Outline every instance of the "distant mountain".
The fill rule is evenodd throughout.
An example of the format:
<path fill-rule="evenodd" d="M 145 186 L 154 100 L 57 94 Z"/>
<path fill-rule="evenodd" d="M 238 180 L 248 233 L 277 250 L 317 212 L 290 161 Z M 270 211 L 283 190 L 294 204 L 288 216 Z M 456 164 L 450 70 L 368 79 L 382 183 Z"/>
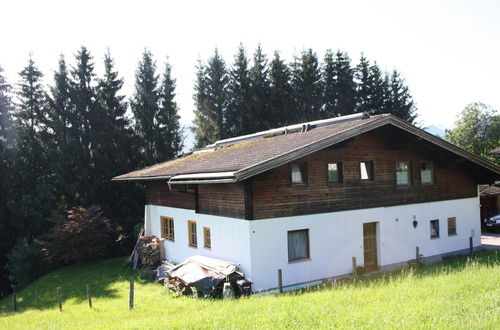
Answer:
<path fill-rule="evenodd" d="M 439 136 L 439 137 L 443 138 L 445 134 L 445 128 L 443 127 L 439 127 L 435 125 L 432 125 L 430 126 L 422 128 L 429 133 L 435 135 Z"/>

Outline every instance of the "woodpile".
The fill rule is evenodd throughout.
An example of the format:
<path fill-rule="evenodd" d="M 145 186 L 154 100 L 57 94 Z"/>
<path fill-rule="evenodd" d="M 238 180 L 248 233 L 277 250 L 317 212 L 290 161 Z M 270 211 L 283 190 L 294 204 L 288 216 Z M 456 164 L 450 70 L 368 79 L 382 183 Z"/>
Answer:
<path fill-rule="evenodd" d="M 142 268 L 155 268 L 161 264 L 160 245 L 160 239 L 153 235 L 148 235 L 146 236 L 140 236 L 138 240 L 135 248 L 133 253 L 134 259 L 134 263 L 133 268 L 135 269 L 140 266 Z"/>

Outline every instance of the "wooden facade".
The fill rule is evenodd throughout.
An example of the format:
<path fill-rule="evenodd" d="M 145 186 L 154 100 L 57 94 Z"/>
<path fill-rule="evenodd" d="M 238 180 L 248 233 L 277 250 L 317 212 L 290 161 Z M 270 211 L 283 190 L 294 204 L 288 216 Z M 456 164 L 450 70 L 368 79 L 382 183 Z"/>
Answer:
<path fill-rule="evenodd" d="M 476 178 L 451 155 L 430 148 L 409 135 L 394 135 L 390 132 L 380 130 L 363 134 L 346 142 L 338 144 L 256 176 L 250 180 L 240 183 L 199 185 L 194 194 L 169 191 L 166 182 L 151 182 L 147 184 L 147 203 L 157 205 L 194 209 L 201 213 L 247 219 L 262 219 L 367 208 L 399 205 L 475 197 L 477 193 Z M 396 165 L 397 161 L 408 162 L 410 170 L 410 181 L 408 185 L 396 185 Z M 342 163 L 342 183 L 327 183 L 327 165 L 330 161 Z M 292 184 L 290 172 L 293 163 L 306 164 L 306 184 Z M 421 184 L 420 175 L 421 163 L 431 161 L 434 174 L 432 184 Z M 374 180 L 360 180 L 360 161 L 372 161 Z"/>

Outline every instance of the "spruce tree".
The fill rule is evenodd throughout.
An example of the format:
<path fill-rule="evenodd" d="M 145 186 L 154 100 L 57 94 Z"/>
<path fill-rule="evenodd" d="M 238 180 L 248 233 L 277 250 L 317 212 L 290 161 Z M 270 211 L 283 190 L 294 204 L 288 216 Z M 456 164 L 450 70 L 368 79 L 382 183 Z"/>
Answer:
<path fill-rule="evenodd" d="M 251 122 L 253 127 L 246 133 L 250 133 L 268 129 L 272 127 L 273 123 L 269 111 L 269 98 L 270 88 L 269 84 L 267 59 L 261 48 L 260 43 L 256 49 L 253 58 L 253 64 L 249 71 L 251 103 L 250 104 Z"/>
<path fill-rule="evenodd" d="M 71 119 L 72 134 L 75 135 L 76 143 L 72 146 L 76 164 L 75 164 L 79 170 L 74 172 L 78 196 L 77 204 L 87 205 L 92 198 L 92 187 L 100 183 L 94 175 L 96 173 L 92 170 L 94 157 L 97 157 L 99 142 L 98 136 L 92 133 L 102 129 L 101 125 L 104 119 L 96 101 L 96 96 L 94 66 L 90 52 L 83 45 L 76 54 L 75 59 L 76 64 L 70 71 L 71 76 L 70 83 L 70 94 L 71 104 L 73 108 L 71 111 L 73 115 Z"/>
<path fill-rule="evenodd" d="M 172 69 L 170 64 L 166 62 L 159 93 L 159 111 L 156 119 L 158 123 L 157 146 L 160 160 L 168 160 L 178 156 L 181 152 L 183 147 L 183 133 L 179 123 L 180 117 L 178 114 L 178 107 L 176 102 L 174 99 L 176 94 L 175 93 L 176 81 L 172 76 L 171 71 Z"/>
<path fill-rule="evenodd" d="M 387 113 L 387 102 L 389 90 L 387 75 L 384 75 L 379 67 L 376 62 L 370 67 L 370 99 L 369 103 L 370 107 L 369 114 L 373 115 L 378 114 Z"/>
<path fill-rule="evenodd" d="M 416 107 L 414 103 L 408 87 L 405 84 L 404 79 L 402 79 L 400 74 L 397 70 L 393 70 L 392 74 L 391 74 L 388 86 L 389 91 L 386 109 L 387 112 L 395 115 L 413 125 L 417 117 L 416 112 Z"/>
<path fill-rule="evenodd" d="M 143 156 L 143 165 L 150 165 L 158 161 L 156 146 L 155 143 L 158 123 L 154 121 L 159 110 L 159 98 L 158 81 L 159 77 L 156 73 L 156 64 L 150 51 L 145 48 L 141 60 L 139 61 L 135 76 L 135 87 L 131 101 L 131 107 L 135 120 L 135 128 L 140 144 L 140 149 Z"/>
<path fill-rule="evenodd" d="M 294 97 L 294 103 L 297 105 L 295 122 L 298 122 L 316 120 L 320 118 L 320 113 L 322 105 L 322 94 L 323 88 L 322 77 L 316 53 L 313 52 L 311 48 L 306 51 L 303 51 L 300 57 L 296 58 L 292 66 L 292 82 Z"/>
<path fill-rule="evenodd" d="M 42 135 L 45 125 L 46 103 L 43 86 L 41 80 L 43 76 L 30 56 L 27 66 L 19 73 L 20 77 L 17 90 L 17 101 L 15 114 L 18 128 L 18 150 L 15 168 L 16 177 L 14 181 L 15 193 L 15 206 L 12 207 L 14 222 L 17 226 L 16 230 L 19 235 L 30 240 L 47 229 L 48 224 L 45 220 L 53 206 L 53 196 L 51 186 L 51 177 L 49 172 L 50 154 Z"/>
<path fill-rule="evenodd" d="M 234 58 L 234 62 L 229 73 L 228 90 L 228 104 L 225 117 L 226 119 L 226 128 L 230 136 L 237 136 L 251 132 L 252 123 L 254 120 L 250 109 L 251 105 L 250 82 L 248 65 L 248 60 L 245 49 L 241 43 L 238 51 Z"/>
<path fill-rule="evenodd" d="M 371 112 L 371 93 L 372 85 L 370 71 L 370 63 L 362 53 L 359 63 L 356 68 L 355 74 L 356 94 L 356 112 Z"/>
<path fill-rule="evenodd" d="M 268 118 L 270 127 L 278 127 L 290 124 L 294 121 L 296 117 L 294 113 L 295 105 L 294 106 L 293 92 L 291 84 L 291 73 L 289 68 L 285 62 L 281 59 L 278 51 L 276 51 L 270 64 L 269 75 L 269 109 Z"/>
<path fill-rule="evenodd" d="M 197 80 L 195 86 L 195 115 L 194 126 L 192 130 L 195 134 L 195 147 L 201 147 L 214 142 L 219 139 L 229 137 L 231 133 L 230 132 L 225 121 L 229 99 L 228 85 L 229 79 L 225 63 L 216 48 L 214 54 L 208 61 L 206 66 L 200 62 L 197 67 Z"/>

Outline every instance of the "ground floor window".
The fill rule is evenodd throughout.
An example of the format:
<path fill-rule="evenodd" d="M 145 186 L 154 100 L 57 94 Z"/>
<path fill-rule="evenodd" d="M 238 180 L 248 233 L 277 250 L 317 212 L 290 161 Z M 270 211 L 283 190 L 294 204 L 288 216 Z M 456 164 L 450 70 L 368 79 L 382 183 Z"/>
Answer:
<path fill-rule="evenodd" d="M 204 247 L 209 248 L 211 248 L 211 234 L 210 229 L 209 227 L 205 227 L 203 228 L 204 236 Z"/>
<path fill-rule="evenodd" d="M 288 260 L 290 261 L 309 258 L 309 229 L 298 230 L 288 231 Z"/>
<path fill-rule="evenodd" d="M 161 232 L 161 237 L 170 240 L 174 241 L 174 219 L 171 217 L 161 216 L 160 218 Z"/>
<path fill-rule="evenodd" d="M 452 217 L 448 218 L 448 236 L 452 236 L 457 235 L 456 224 L 456 219 L 455 217 Z"/>
<path fill-rule="evenodd" d="M 439 220 L 431 220 L 430 223 L 430 238 L 439 238 Z"/>
<path fill-rule="evenodd" d="M 188 221 L 188 241 L 190 246 L 197 247 L 197 226 L 195 221 L 190 221 L 192 220 Z"/>

